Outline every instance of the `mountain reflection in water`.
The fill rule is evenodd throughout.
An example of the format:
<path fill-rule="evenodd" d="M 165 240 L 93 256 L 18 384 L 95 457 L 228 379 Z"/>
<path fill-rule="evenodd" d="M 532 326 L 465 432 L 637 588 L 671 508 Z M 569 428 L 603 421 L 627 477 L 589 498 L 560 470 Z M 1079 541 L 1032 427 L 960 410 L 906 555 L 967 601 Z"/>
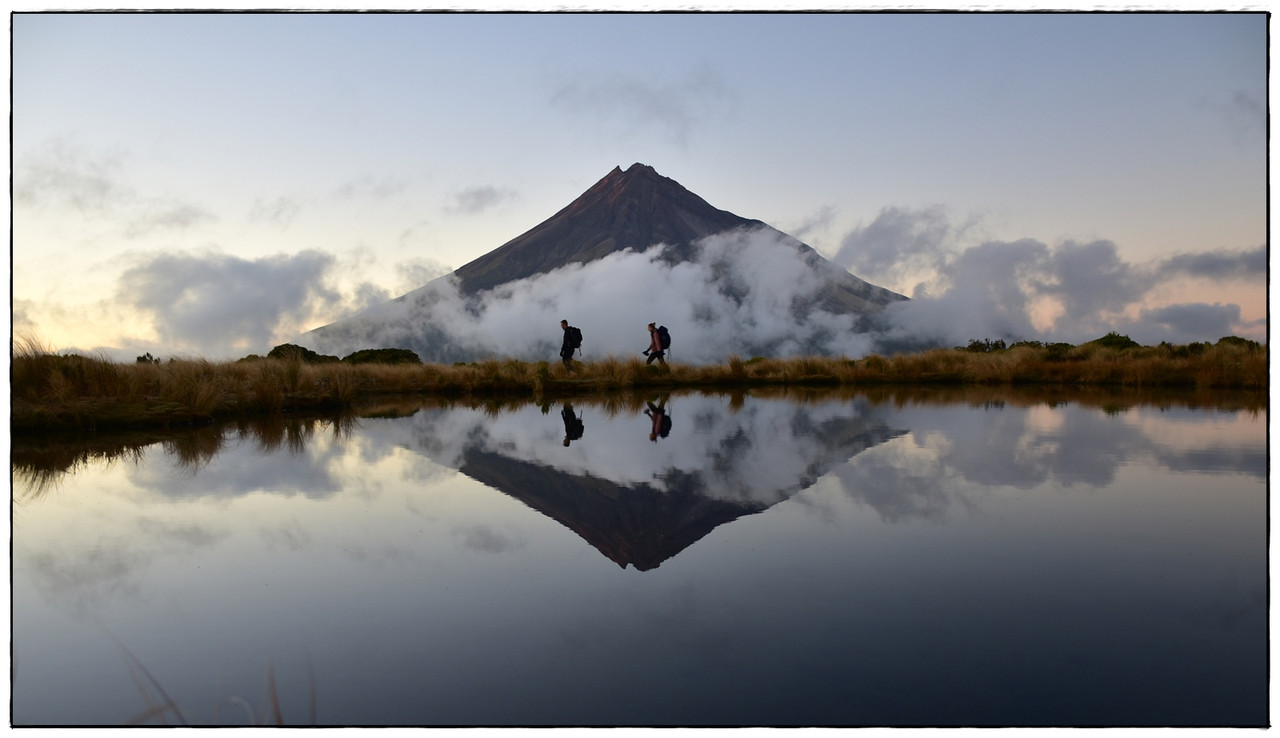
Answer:
<path fill-rule="evenodd" d="M 570 403 L 561 408 L 562 418 L 568 411 L 583 426 L 577 446 L 548 444 L 547 418 L 536 406 L 492 418 L 480 413 L 425 411 L 415 422 L 418 447 L 438 461 L 507 494 L 563 524 L 623 568 L 630 565 L 641 571 L 653 569 L 728 521 L 765 510 L 811 485 L 817 478 L 858 453 L 906 431 L 891 429 L 864 404 L 818 409 L 786 402 L 757 402 L 735 413 L 723 413 L 720 398 L 688 396 L 666 408 L 667 398 L 648 404 L 645 424 L 623 415 L 593 417 L 590 433 Z M 665 418 L 671 429 L 664 439 L 656 428 Z M 638 439 L 661 440 L 660 446 L 648 447 Z M 685 420 L 677 427 L 673 415 L 679 413 Z"/>
<path fill-rule="evenodd" d="M 1266 476 L 1266 454 L 1208 438 L 1194 450 L 1166 444 L 1124 423 L 1106 422 L 1130 408 L 1156 407 L 1163 416 L 1202 414 L 1204 406 L 1260 412 L 1259 399 L 1251 395 L 1158 395 L 967 388 L 827 393 L 782 391 L 724 395 L 677 394 L 592 397 L 540 405 L 519 401 L 474 406 L 425 402 L 421 397 L 388 400 L 361 413 L 322 418 L 264 418 L 179 432 L 136 433 L 85 441 L 15 439 L 12 456 L 16 501 L 35 499 L 57 485 L 59 477 L 91 462 L 140 462 L 147 447 L 159 444 L 178 467 L 191 470 L 189 485 L 167 484 L 164 494 L 171 496 L 235 495 L 261 486 L 262 478 L 278 478 L 277 488 L 323 500 L 341 487 L 318 463 L 273 474 L 263 463 L 245 471 L 246 479 L 216 479 L 198 472 L 222 452 L 251 441 L 266 465 L 281 450 L 298 458 L 320 434 L 342 439 L 357 431 L 386 448 L 405 448 L 496 489 L 562 524 L 623 568 L 652 570 L 727 522 L 769 509 L 829 474 L 851 496 L 874 508 L 883 519 L 936 518 L 954 501 L 938 481 L 949 476 L 980 484 L 1031 487 L 1050 479 L 1096 486 L 1108 484 L 1126 457 L 1147 453 L 1171 470 L 1233 471 Z M 921 436 L 942 431 L 949 440 L 935 474 L 918 479 L 880 458 L 856 465 L 847 463 L 862 452 L 908 432 Z M 1055 428 L 1034 429 L 1035 407 L 1053 408 L 1063 402 L 1099 407 L 1106 412 L 1061 414 Z M 1030 408 L 1029 413 L 972 415 L 970 407 L 1004 408 L 1005 404 Z M 979 417 L 984 426 L 948 427 L 950 416 L 969 424 Z"/>
<path fill-rule="evenodd" d="M 591 397 L 546 403 L 424 404 L 423 399 L 388 400 L 356 417 L 282 418 L 161 434 L 13 441 L 13 724 L 58 725 L 176 721 L 177 709 L 163 711 L 111 639 L 129 649 L 192 723 L 268 722 L 277 687 L 285 721 L 329 725 L 874 725 L 1264 725 L 1268 719 L 1266 397 L 941 389 L 929 391 Z M 232 697 L 263 711 L 233 715 Z"/>

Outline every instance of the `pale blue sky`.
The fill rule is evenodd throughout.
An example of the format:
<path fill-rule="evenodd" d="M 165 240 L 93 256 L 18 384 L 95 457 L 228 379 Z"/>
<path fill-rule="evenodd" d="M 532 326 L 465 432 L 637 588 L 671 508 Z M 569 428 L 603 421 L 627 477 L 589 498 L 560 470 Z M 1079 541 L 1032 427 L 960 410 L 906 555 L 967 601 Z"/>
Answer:
<path fill-rule="evenodd" d="M 645 162 L 720 207 L 791 233 L 844 264 L 860 277 L 910 295 L 946 293 L 947 266 L 981 243 L 1033 240 L 1056 254 L 1063 244 L 1111 243 L 1116 269 L 1161 277 L 1091 315 L 1099 326 L 1135 327 L 1154 312 L 1187 305 L 1217 316 L 1203 329 L 1264 337 L 1265 275 L 1249 275 L 1267 239 L 1267 25 L 1263 14 L 447 14 L 17 14 L 12 17 L 13 326 L 59 348 L 182 351 L 217 358 L 261 351 L 376 299 L 395 296 L 495 248 L 546 219 L 615 167 Z M 166 331 L 164 305 L 138 294 L 138 284 L 169 278 L 178 297 L 220 319 L 216 278 L 269 273 L 284 295 L 241 338 Z M 919 258 L 890 267 L 857 252 L 887 208 L 935 234 L 927 244 L 878 247 Z M 1043 298 L 1035 302 L 1038 325 L 1049 330 L 1070 308 Z M 1212 255 L 1208 278 L 1185 266 Z M 1189 338 L 1187 326 L 1168 327 L 1160 336 Z M 185 271 L 162 272 L 179 255 Z"/>

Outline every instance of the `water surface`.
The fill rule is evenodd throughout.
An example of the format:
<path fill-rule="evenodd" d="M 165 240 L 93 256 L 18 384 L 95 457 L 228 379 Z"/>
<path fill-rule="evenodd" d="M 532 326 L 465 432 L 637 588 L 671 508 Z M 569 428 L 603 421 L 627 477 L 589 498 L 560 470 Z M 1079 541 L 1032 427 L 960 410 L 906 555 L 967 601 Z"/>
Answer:
<path fill-rule="evenodd" d="M 658 396 L 484 408 L 397 406 L 371 417 L 245 423 L 152 439 L 97 439 L 94 446 L 14 442 L 12 718 L 15 725 L 154 723 L 372 725 L 1265 725 L 1268 719 L 1266 412 L 1255 403 L 1139 402 L 1063 397 L 1048 400 L 988 392 L 940 399 L 917 396 Z"/>

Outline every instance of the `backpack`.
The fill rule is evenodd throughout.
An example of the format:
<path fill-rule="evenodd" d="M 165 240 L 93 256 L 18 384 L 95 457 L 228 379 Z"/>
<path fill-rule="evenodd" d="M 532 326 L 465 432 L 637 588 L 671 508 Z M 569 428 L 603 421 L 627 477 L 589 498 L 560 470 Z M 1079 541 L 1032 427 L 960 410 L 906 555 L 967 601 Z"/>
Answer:
<path fill-rule="evenodd" d="M 657 330 L 659 337 L 660 346 L 663 351 L 665 351 L 670 348 L 671 340 L 670 334 L 668 330 L 665 326 L 660 326 Z"/>
<path fill-rule="evenodd" d="M 562 418 L 564 419 L 566 432 L 566 438 L 571 441 L 580 439 L 583 435 L 585 427 L 583 421 L 575 415 L 571 408 L 566 407 L 562 412 Z"/>
<path fill-rule="evenodd" d="M 672 426 L 672 422 L 669 414 L 664 413 L 660 422 L 659 435 L 660 437 L 664 438 L 668 437 Z"/>
<path fill-rule="evenodd" d="M 576 350 L 580 348 L 583 338 L 581 330 L 579 328 L 572 326 L 568 326 L 569 338 L 569 347 Z"/>

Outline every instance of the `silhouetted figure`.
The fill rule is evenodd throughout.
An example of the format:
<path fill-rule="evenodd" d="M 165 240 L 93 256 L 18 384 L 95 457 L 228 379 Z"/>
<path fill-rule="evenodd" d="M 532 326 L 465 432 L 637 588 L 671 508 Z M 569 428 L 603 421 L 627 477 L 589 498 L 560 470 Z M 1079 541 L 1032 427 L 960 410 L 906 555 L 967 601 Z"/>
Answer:
<path fill-rule="evenodd" d="M 572 359 L 575 350 L 579 349 L 582 341 L 582 334 L 579 329 L 570 325 L 564 318 L 560 322 L 563 333 L 563 339 L 560 354 L 563 364 L 567 371 L 573 372 Z"/>
<path fill-rule="evenodd" d="M 648 408 L 644 412 L 651 417 L 651 432 L 649 436 L 650 441 L 656 442 L 659 437 L 666 438 L 669 434 L 671 429 L 672 423 L 671 419 L 665 408 L 666 396 L 663 396 L 656 406 L 651 402 L 647 402 Z"/>
<path fill-rule="evenodd" d="M 568 447 L 572 441 L 580 439 L 584 432 L 584 424 L 580 418 L 576 415 L 570 403 L 565 403 L 563 407 L 561 415 L 565 426 L 565 437 L 563 441 L 563 446 Z"/>
<path fill-rule="evenodd" d="M 650 364 L 656 359 L 664 368 L 667 366 L 665 360 L 665 351 L 662 344 L 660 335 L 655 323 L 650 322 L 647 327 L 650 334 L 650 343 L 648 348 L 642 352 L 649 357 L 645 364 Z"/>

